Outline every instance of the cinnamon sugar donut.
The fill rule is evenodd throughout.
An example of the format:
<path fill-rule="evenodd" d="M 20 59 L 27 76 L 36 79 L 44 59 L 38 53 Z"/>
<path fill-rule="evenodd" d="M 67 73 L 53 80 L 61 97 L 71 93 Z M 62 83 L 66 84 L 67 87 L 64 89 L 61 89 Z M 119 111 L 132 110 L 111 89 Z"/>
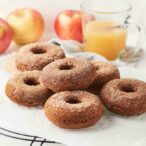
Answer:
<path fill-rule="evenodd" d="M 92 61 L 92 62 L 96 69 L 96 76 L 95 80 L 90 87 L 89 91 L 90 89 L 91 91 L 93 87 L 93 91 L 96 87 L 97 90 L 100 90 L 103 85 L 107 82 L 114 79 L 118 79 L 120 78 L 120 74 L 118 68 L 114 65 L 104 62 Z"/>
<path fill-rule="evenodd" d="M 98 121 L 99 121 L 103 113 L 104 109 L 102 104 L 98 97 L 92 94 L 85 91 L 79 91 L 75 90 L 77 91 L 66 91 L 54 94 L 54 95 L 49 98 L 45 104 L 45 113 L 48 119 L 51 121 L 56 125 L 62 128 L 73 129 L 88 127 L 94 124 Z"/>
<path fill-rule="evenodd" d="M 125 115 L 129 116 L 142 114 L 142 113 L 146 112 L 146 83 L 142 81 L 134 79 L 115 79 L 105 84 L 101 91 L 101 92 L 100 96 L 103 103 L 109 110 L 115 113 L 122 114 L 120 115 Z"/>
<path fill-rule="evenodd" d="M 43 70 L 41 76 L 42 83 L 48 88 L 55 92 L 68 90 L 83 89 L 87 88 L 95 79 L 96 71 L 94 65 L 87 60 L 83 58 L 66 58 L 58 60 L 57 60 L 46 66 Z"/>
<path fill-rule="evenodd" d="M 15 61 L 17 69 L 21 71 L 39 70 L 41 70 L 48 64 L 54 61 L 55 60 L 60 59 L 65 57 L 65 55 L 62 49 L 58 46 L 54 44 L 49 44 L 44 42 L 40 42 L 38 43 L 34 43 L 27 45 L 20 49 L 20 51 L 18 53 Z"/>
<path fill-rule="evenodd" d="M 48 98 L 48 97 L 52 95 L 52 91 L 49 91 L 51 90 L 45 88 L 40 81 L 40 71 L 25 71 L 27 72 L 22 72 L 17 74 L 11 79 L 7 82 L 6 89 L 6 93 L 9 98 L 13 101 L 21 105 L 28 106 L 28 107 L 35 106 L 40 106 L 44 105 L 44 104 Z"/>

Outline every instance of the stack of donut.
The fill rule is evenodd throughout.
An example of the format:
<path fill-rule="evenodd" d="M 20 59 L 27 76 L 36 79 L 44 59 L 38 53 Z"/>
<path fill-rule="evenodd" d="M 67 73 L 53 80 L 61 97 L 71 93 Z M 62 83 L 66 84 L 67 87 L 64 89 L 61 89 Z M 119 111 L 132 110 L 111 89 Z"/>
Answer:
<path fill-rule="evenodd" d="M 16 60 L 16 67 L 20 72 L 16 74 L 7 82 L 6 87 L 6 93 L 9 98 L 16 103 L 22 105 L 30 107 L 39 106 L 44 106 L 44 110 L 46 115 L 49 120 L 58 126 L 62 128 L 68 128 L 72 129 L 88 127 L 94 124 L 101 119 L 104 111 L 104 106 L 111 111 L 118 114 L 130 116 L 134 115 L 138 115 L 146 112 L 146 83 L 135 79 L 120 79 L 120 74 L 118 69 L 113 65 L 103 62 L 96 62 L 98 61 L 91 62 L 83 58 L 67 58 L 64 53 L 62 49 L 58 46 L 54 44 L 49 44 L 44 42 L 42 43 L 36 43 L 28 45 L 20 49 L 17 55 Z"/>

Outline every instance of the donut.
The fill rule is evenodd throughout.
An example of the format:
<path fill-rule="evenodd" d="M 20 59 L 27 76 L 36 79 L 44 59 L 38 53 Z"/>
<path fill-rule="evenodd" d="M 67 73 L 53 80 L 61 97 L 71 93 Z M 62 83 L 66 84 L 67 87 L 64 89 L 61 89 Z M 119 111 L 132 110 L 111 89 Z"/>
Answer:
<path fill-rule="evenodd" d="M 143 113 L 146 112 L 146 83 L 142 81 L 135 79 L 115 79 L 105 84 L 103 88 L 101 90 L 100 96 L 101 100 L 106 107 L 111 111 L 115 113 L 123 115 L 128 116 L 138 115 Z"/>
<path fill-rule="evenodd" d="M 85 91 L 81 91 L 78 90 L 74 91 L 65 91 L 59 92 L 55 94 L 50 97 L 49 98 L 45 104 L 45 113 L 48 119 L 56 125 L 62 128 L 71 129 L 75 129 L 88 127 L 94 124 L 98 121 L 99 121 L 103 114 L 104 108 L 100 100 L 99 101 L 99 97 Z"/>
<path fill-rule="evenodd" d="M 83 90 L 93 94 L 98 95 L 99 95 L 100 89 L 101 88 L 97 88 L 99 87 L 92 85 L 94 86 L 90 86 L 87 88 Z"/>
<path fill-rule="evenodd" d="M 50 89 L 55 92 L 68 90 L 83 89 L 87 88 L 91 83 L 95 80 L 96 70 L 93 64 L 88 61 L 87 59 L 81 58 L 66 58 L 58 60 L 57 60 L 49 64 L 42 70 L 41 79 L 44 86 Z"/>
<path fill-rule="evenodd" d="M 16 57 L 15 63 L 18 70 L 23 71 L 40 70 L 41 70 L 48 64 L 58 59 L 65 58 L 65 55 L 62 49 L 58 46 L 54 44 L 49 44 L 44 42 L 40 42 L 38 43 L 33 43 L 25 46 L 21 48 Z"/>
<path fill-rule="evenodd" d="M 114 65 L 104 62 L 92 61 L 92 64 L 95 66 L 96 70 L 96 77 L 93 83 L 92 84 L 89 88 L 89 90 L 94 91 L 96 87 L 97 92 L 98 91 L 99 91 L 103 85 L 109 81 L 114 79 L 118 79 L 120 78 L 120 74 L 118 68 Z"/>
<path fill-rule="evenodd" d="M 30 107 L 41 106 L 43 106 L 48 98 L 50 96 L 54 93 L 53 92 L 43 86 L 43 85 L 40 81 L 40 76 L 41 72 L 39 71 L 36 71 L 35 70 L 33 71 L 20 72 L 20 73 L 14 75 L 14 77 L 7 81 L 6 87 L 5 91 L 7 96 L 14 102 L 18 104 Z"/>

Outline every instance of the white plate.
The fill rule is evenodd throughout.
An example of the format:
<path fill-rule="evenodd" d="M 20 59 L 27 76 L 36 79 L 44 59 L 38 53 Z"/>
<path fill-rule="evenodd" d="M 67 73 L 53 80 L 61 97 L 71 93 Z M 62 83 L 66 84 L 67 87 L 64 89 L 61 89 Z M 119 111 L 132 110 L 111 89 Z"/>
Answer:
<path fill-rule="evenodd" d="M 5 85 L 7 80 L 9 79 L 10 75 L 5 72 L 0 71 L 0 127 L 4 127 L 17 132 L 35 135 L 46 138 L 53 141 L 60 142 L 69 146 L 146 146 L 146 113 L 140 116 L 134 117 L 127 118 L 129 117 L 122 117 L 106 111 L 104 115 L 100 121 L 95 125 L 89 128 L 82 129 L 78 130 L 69 130 L 61 129 L 55 126 L 55 125 L 48 121 L 44 114 L 43 109 L 29 108 L 18 105 L 12 102 L 6 97 L 5 92 Z M 127 77 L 140 79 L 146 82 L 146 70 L 140 70 L 132 68 L 120 68 L 120 72 L 122 77 Z"/>

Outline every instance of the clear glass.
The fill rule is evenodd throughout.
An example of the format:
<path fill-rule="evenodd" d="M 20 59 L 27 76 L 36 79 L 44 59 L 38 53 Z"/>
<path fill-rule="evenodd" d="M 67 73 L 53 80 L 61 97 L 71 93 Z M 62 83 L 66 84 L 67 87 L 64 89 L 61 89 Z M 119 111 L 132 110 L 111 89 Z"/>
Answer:
<path fill-rule="evenodd" d="M 128 36 L 128 30 L 131 23 L 134 25 L 137 32 L 140 32 L 139 26 L 138 26 L 132 21 L 131 20 L 130 11 L 131 13 L 132 8 L 131 4 L 126 1 L 122 0 L 84 0 L 81 4 L 82 17 L 83 33 L 83 49 L 86 51 L 94 52 L 102 55 L 108 59 L 109 60 L 113 60 L 117 59 L 121 51 L 126 48 L 126 43 Z M 134 46 L 137 47 L 139 46 Z"/>

